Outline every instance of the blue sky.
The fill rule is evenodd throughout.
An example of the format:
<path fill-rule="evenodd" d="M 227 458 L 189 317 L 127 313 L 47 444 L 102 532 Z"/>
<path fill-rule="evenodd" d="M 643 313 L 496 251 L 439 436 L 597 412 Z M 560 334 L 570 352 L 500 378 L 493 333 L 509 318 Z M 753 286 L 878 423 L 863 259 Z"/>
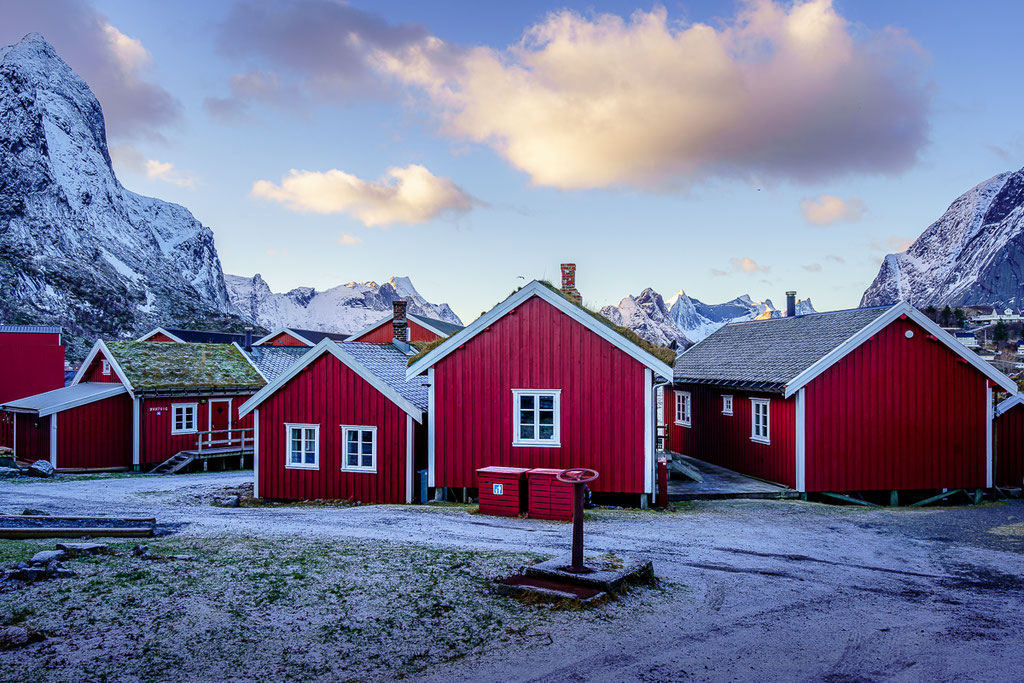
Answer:
<path fill-rule="evenodd" d="M 93 87 L 105 109 L 117 173 L 127 188 L 182 204 L 213 229 L 225 272 L 249 276 L 259 271 L 275 291 L 408 275 L 427 299 L 448 302 L 466 322 L 510 292 L 520 276 L 556 278 L 560 261 L 578 263 L 578 285 L 590 305 L 605 305 L 650 285 L 667 296 L 679 289 L 713 303 L 745 293 L 777 303 L 793 288 L 822 310 L 855 306 L 886 253 L 900 249 L 942 213 L 956 196 L 989 177 L 1024 165 L 1017 27 L 1024 19 L 1021 3 L 855 2 L 779 3 L 493 3 L 351 2 L 350 11 L 310 22 L 328 0 L 254 5 L 264 15 L 251 19 L 232 2 L 97 2 L 55 2 L 35 13 L 9 1 L 0 40 L 11 42 L 28 30 L 40 30 Z M 739 36 L 744 11 L 772 15 L 745 46 L 768 47 L 765 54 L 720 55 L 703 39 L 675 53 L 671 42 L 701 22 L 712 36 Z M 575 134 L 572 102 L 600 103 L 618 119 Z M 836 31 L 815 50 L 778 58 L 795 31 L 826 30 Z M 169 98 L 165 113 L 139 112 L 124 93 L 142 86 Z M 232 77 L 258 74 L 263 88 L 255 99 L 230 98 Z M 747 68 L 768 63 L 747 86 L 729 86 L 728 67 Z M 108 77 L 112 34 L 121 37 L 122 78 Z M 343 60 L 331 45 L 334 34 L 361 47 Z M 406 52 L 429 45 L 427 78 Z M 92 32 L 59 25 L 61 14 L 101 27 Z M 300 186 L 284 182 L 291 168 L 309 172 Z M 636 11 L 655 18 L 649 33 L 640 32 Z M 462 77 L 476 69 L 508 82 Z M 619 124 L 623 111 L 640 114 L 628 125 Z M 551 58 L 556 70 L 545 73 L 537 61 Z M 409 196 L 392 192 L 408 176 Z M 832 60 L 841 65 L 832 73 L 820 66 Z M 325 35 L 306 40 L 311 26 Z M 684 88 L 688 96 L 663 106 Z M 815 21 L 797 23 L 801 10 Z"/>

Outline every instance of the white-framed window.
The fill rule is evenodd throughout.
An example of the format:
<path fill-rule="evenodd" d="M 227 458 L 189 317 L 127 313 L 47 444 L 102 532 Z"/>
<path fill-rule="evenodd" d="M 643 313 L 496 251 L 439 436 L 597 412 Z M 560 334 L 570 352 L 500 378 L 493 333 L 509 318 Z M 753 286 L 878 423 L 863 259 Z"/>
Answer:
<path fill-rule="evenodd" d="M 111 365 L 110 361 L 106 359 L 101 359 L 101 371 L 102 375 L 107 376 L 111 375 Z"/>
<path fill-rule="evenodd" d="M 344 449 L 343 456 L 342 469 L 346 471 L 371 472 L 376 472 L 377 436 L 377 426 L 367 426 L 341 425 Z"/>
<path fill-rule="evenodd" d="M 751 413 L 752 425 L 751 440 L 761 443 L 770 444 L 770 399 L 751 398 Z"/>
<path fill-rule="evenodd" d="M 733 395 L 722 395 L 722 413 L 725 415 L 733 415 Z"/>
<path fill-rule="evenodd" d="M 309 469 L 319 469 L 319 424 L 296 424 L 286 423 L 286 468 Z"/>
<path fill-rule="evenodd" d="M 692 422 L 692 398 L 690 392 L 680 391 L 675 391 L 675 424 L 679 426 L 691 427 Z"/>
<path fill-rule="evenodd" d="M 560 446 L 560 390 L 513 389 L 513 446 L 535 446 L 556 447 Z"/>
<path fill-rule="evenodd" d="M 191 434 L 197 432 L 197 403 L 176 403 L 171 405 L 172 423 L 172 434 Z"/>

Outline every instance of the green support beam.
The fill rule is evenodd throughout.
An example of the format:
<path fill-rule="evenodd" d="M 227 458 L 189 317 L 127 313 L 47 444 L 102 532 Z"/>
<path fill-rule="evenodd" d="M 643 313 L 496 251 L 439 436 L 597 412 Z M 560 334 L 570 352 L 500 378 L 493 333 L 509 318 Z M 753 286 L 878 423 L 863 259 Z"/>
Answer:
<path fill-rule="evenodd" d="M 847 502 L 859 505 L 871 507 L 883 507 L 881 506 L 864 500 L 851 497 L 844 494 L 829 492 L 821 492 L 821 495 L 827 496 L 833 498 Z"/>
<path fill-rule="evenodd" d="M 964 490 L 962 489 L 952 489 L 950 490 L 917 502 L 912 503 L 909 507 L 917 507 L 924 506 L 929 504 L 954 495 Z"/>

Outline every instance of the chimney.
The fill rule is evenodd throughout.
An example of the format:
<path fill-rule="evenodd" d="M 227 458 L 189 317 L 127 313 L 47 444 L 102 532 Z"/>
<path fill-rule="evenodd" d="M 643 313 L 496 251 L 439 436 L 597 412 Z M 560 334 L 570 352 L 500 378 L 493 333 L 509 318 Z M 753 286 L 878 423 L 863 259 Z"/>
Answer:
<path fill-rule="evenodd" d="M 796 291 L 786 291 L 786 317 L 792 317 L 796 316 Z"/>
<path fill-rule="evenodd" d="M 252 348 L 253 327 L 246 327 L 245 329 L 244 344 L 244 348 L 246 352 L 251 352 Z"/>
<path fill-rule="evenodd" d="M 409 301 L 402 299 L 398 299 L 393 302 L 393 335 L 394 339 L 407 344 L 409 340 L 407 315 L 406 310 Z"/>
<path fill-rule="evenodd" d="M 561 292 L 578 303 L 582 304 L 582 297 L 576 288 L 575 283 L 576 264 L 572 263 L 564 263 L 560 265 L 562 278 Z"/>

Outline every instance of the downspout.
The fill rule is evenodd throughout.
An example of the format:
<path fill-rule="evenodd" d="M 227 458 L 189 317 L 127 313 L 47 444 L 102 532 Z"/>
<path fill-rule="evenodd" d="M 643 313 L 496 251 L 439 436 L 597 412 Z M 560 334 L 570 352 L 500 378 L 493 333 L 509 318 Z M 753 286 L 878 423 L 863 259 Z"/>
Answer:
<path fill-rule="evenodd" d="M 651 385 L 651 402 L 653 409 L 654 416 L 648 416 L 648 420 L 653 417 L 653 438 L 652 451 L 654 455 L 652 458 L 652 476 L 653 488 L 656 493 L 657 489 L 657 454 L 658 424 L 658 413 L 657 394 L 659 389 L 672 384 L 672 379 L 666 379 L 660 382 L 656 381 Z"/>

